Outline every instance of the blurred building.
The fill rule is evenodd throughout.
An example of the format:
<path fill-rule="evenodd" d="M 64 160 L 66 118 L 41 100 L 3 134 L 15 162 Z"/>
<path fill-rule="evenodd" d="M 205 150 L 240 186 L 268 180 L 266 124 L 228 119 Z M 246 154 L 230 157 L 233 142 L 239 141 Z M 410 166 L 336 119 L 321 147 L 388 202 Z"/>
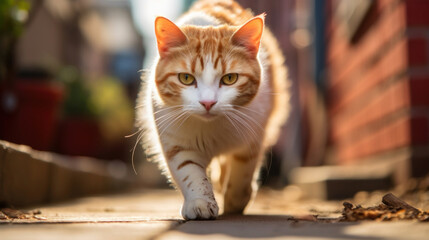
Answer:
<path fill-rule="evenodd" d="M 133 105 L 139 89 L 140 70 L 142 65 L 143 51 L 140 37 L 132 22 L 130 4 L 128 0 L 29 0 L 31 10 L 23 31 L 16 44 L 16 77 L 7 80 L 10 84 L 0 86 L 0 99 L 7 95 L 15 103 L 7 107 L 0 105 L 0 138 L 16 143 L 28 145 L 36 149 L 54 151 L 66 154 L 91 156 L 110 159 L 115 158 L 128 159 L 132 141 L 125 140 L 124 136 L 131 134 L 133 125 Z M 47 99 L 50 95 L 54 95 L 54 100 Z M 55 106 L 48 108 L 55 99 Z"/>
<path fill-rule="evenodd" d="M 32 5 L 35 9 L 34 16 L 29 23 L 19 41 L 17 62 L 19 68 L 36 67 L 60 67 L 64 65 L 72 65 L 91 77 L 111 73 L 117 76 L 124 82 L 129 82 L 138 78 L 137 70 L 141 69 L 141 60 L 143 52 L 140 38 L 132 23 L 130 5 L 128 0 L 108 0 L 104 1 L 96 0 L 80 0 L 76 1 L 60 0 L 31 0 Z"/>
<path fill-rule="evenodd" d="M 429 1 L 421 0 L 380 0 L 376 1 L 368 0 L 351 1 L 347 0 L 331 0 L 326 2 L 327 17 L 326 32 L 327 43 L 326 58 L 329 80 L 326 87 L 326 92 L 329 121 L 329 144 L 330 154 L 327 159 L 327 163 L 344 165 L 351 164 L 369 164 L 381 162 L 391 162 L 395 169 L 408 176 L 418 177 L 429 173 L 429 26 Z"/>
<path fill-rule="evenodd" d="M 391 187 L 410 177 L 419 177 L 429 174 L 429 15 L 424 13 L 429 7 L 429 1 L 417 0 L 404 1 L 398 0 L 334 0 L 274 1 L 238 0 L 243 6 L 251 8 L 255 13 L 268 12 L 266 22 L 277 38 L 285 54 L 291 87 L 293 110 L 277 148 L 283 154 L 278 166 L 281 183 L 289 178 L 295 183 L 319 183 L 311 185 L 322 191 L 326 191 L 325 197 L 351 197 L 356 191 L 364 190 L 368 191 Z M 291 169 L 304 166 L 290 174 Z M 320 168 L 311 168 L 314 166 L 327 166 Z M 316 190 L 310 186 L 309 192 Z"/>

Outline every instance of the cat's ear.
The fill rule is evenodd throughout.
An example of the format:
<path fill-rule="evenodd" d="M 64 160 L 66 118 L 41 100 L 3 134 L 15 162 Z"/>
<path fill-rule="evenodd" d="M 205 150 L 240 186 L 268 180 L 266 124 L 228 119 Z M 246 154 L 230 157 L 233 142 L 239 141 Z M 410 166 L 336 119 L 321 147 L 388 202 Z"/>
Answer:
<path fill-rule="evenodd" d="M 264 26 L 265 12 L 251 19 L 241 26 L 233 35 L 231 39 L 233 44 L 246 47 L 252 57 L 256 57 L 258 52 L 263 31 Z"/>
<path fill-rule="evenodd" d="M 157 17 L 155 20 L 155 33 L 157 40 L 157 44 L 159 53 L 161 58 L 167 55 L 168 51 L 171 47 L 177 47 L 187 42 L 187 38 L 183 32 L 172 22 L 166 18 L 162 17 Z"/>

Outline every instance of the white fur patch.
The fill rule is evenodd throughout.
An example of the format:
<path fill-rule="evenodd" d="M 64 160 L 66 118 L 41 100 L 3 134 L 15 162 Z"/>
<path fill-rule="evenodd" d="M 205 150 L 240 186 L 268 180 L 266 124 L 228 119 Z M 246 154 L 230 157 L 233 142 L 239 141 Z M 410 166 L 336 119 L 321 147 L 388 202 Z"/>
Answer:
<path fill-rule="evenodd" d="M 205 67 L 202 74 L 202 81 L 207 85 L 211 85 L 209 86 L 216 85 L 218 86 L 219 77 L 220 77 L 218 72 L 217 71 L 214 67 L 214 65 L 211 59 L 207 59 L 205 62 Z"/>

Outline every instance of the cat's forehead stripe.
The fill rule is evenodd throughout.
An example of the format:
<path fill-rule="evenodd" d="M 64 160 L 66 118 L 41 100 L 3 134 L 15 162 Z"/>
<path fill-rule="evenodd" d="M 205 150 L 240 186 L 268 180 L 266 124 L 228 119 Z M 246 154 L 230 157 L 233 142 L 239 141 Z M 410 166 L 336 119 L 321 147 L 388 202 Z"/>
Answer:
<path fill-rule="evenodd" d="M 216 59 L 214 64 L 214 68 L 217 68 L 218 63 L 221 56 L 220 54 Z"/>
<path fill-rule="evenodd" d="M 199 56 L 200 61 L 201 69 L 204 70 L 204 61 L 202 57 L 203 56 Z"/>

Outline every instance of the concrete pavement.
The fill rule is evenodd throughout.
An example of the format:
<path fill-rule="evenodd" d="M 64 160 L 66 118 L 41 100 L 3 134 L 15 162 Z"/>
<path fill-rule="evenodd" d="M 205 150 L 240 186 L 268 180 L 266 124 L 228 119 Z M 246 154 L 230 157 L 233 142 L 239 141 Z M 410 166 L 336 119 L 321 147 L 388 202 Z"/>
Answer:
<path fill-rule="evenodd" d="M 302 201 L 296 198 L 294 194 L 270 190 L 262 190 L 247 212 L 245 216 L 222 216 L 216 221 L 183 221 L 179 214 L 182 198 L 175 190 L 144 190 L 139 192 L 109 196 L 93 197 L 84 198 L 61 204 L 38 207 L 36 212 L 27 214 L 27 219 L 10 219 L 0 220 L 0 239 L 42 239 L 46 240 L 53 239 L 67 240 L 72 239 L 124 239 L 128 240 L 137 239 L 256 239 L 408 239 L 426 239 L 429 235 L 429 223 L 421 223 L 413 221 L 379 222 L 370 221 L 356 222 L 340 222 L 336 219 L 341 215 L 341 202 Z M 30 211 L 35 209 L 26 209 Z"/>

